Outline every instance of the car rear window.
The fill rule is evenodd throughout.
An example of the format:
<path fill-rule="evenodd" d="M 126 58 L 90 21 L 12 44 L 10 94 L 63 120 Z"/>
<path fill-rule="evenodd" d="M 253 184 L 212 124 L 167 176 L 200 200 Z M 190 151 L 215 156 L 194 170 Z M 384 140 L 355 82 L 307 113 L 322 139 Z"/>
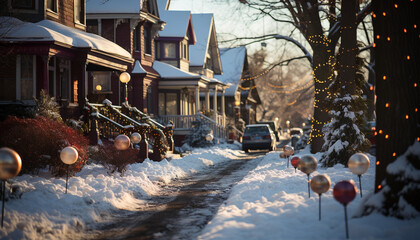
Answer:
<path fill-rule="evenodd" d="M 245 133 L 251 134 L 256 133 L 269 133 L 269 131 L 267 127 L 265 126 L 258 126 L 254 127 L 248 127 L 245 129 Z"/>

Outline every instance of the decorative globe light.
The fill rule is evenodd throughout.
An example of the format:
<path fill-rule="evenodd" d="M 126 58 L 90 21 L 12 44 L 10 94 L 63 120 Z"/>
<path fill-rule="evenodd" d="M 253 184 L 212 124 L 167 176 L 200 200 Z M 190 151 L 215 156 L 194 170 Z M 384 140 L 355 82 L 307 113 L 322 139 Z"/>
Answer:
<path fill-rule="evenodd" d="M 102 90 L 102 86 L 99 84 L 97 85 L 95 86 L 97 87 L 95 87 L 97 91 L 101 91 Z"/>
<path fill-rule="evenodd" d="M 319 197 L 319 220 L 321 220 L 321 195 L 329 190 L 331 185 L 331 181 L 329 177 L 326 175 L 324 175 L 320 174 L 322 175 L 317 175 L 312 178 L 311 181 L 311 188 L 314 192 L 318 193 Z"/>
<path fill-rule="evenodd" d="M 363 174 L 369 169 L 370 163 L 369 159 L 365 154 L 361 153 L 356 153 L 351 156 L 348 161 L 348 167 L 352 173 L 358 175 L 359 179 L 360 193 L 361 198 L 362 196 L 362 188 L 361 175 Z"/>
<path fill-rule="evenodd" d="M 314 156 L 310 155 L 305 155 L 303 156 L 302 156 L 298 164 L 298 168 L 303 172 L 307 174 L 308 182 L 308 195 L 310 199 L 310 182 L 309 178 L 310 174 L 311 173 L 315 171 L 317 166 L 317 160 Z"/>
<path fill-rule="evenodd" d="M 123 134 L 119 135 L 114 139 L 114 146 L 119 150 L 125 150 L 129 148 L 130 146 L 130 138 L 127 136 Z"/>
<path fill-rule="evenodd" d="M 294 154 L 294 148 L 290 146 L 288 146 L 284 148 L 284 152 L 286 156 L 290 156 Z"/>
<path fill-rule="evenodd" d="M 125 72 L 124 72 L 120 74 L 119 79 L 121 83 L 128 83 L 130 81 L 131 77 L 129 73 Z"/>
<path fill-rule="evenodd" d="M 307 174 L 309 174 L 315 171 L 317 167 L 317 160 L 314 156 L 310 155 L 305 155 L 303 156 L 302 156 L 298 164 L 298 169 Z"/>
<path fill-rule="evenodd" d="M 141 140 L 142 138 L 140 134 L 136 132 L 135 132 L 131 134 L 130 139 L 133 144 L 138 144 Z"/>
<path fill-rule="evenodd" d="M 346 237 L 348 240 L 349 236 L 348 232 L 347 207 L 348 203 L 349 203 L 355 198 L 357 189 L 353 181 L 352 180 L 348 181 L 344 180 L 339 182 L 334 186 L 333 190 L 333 194 L 334 198 L 344 206 L 345 218 Z"/>
<path fill-rule="evenodd" d="M 311 189 L 315 192 L 319 194 L 325 193 L 326 192 L 330 189 L 331 183 L 331 182 L 330 178 L 326 175 L 321 174 L 313 177 L 312 176 L 311 183 Z"/>
<path fill-rule="evenodd" d="M 296 171 L 296 167 L 297 169 L 300 159 L 300 157 L 296 156 L 294 156 L 291 160 L 291 164 L 295 169 L 295 173 Z"/>
<path fill-rule="evenodd" d="M 60 158 L 63 163 L 70 165 L 76 162 L 78 158 L 78 153 L 76 149 L 72 147 L 68 146 L 63 149 L 62 150 L 60 154 Z"/>
<path fill-rule="evenodd" d="M 280 155 L 279 153 L 280 158 L 285 158 L 286 156 L 284 153 L 284 151 L 280 151 Z"/>
<path fill-rule="evenodd" d="M 348 167 L 353 174 L 360 175 L 364 174 L 369 168 L 370 164 L 369 158 L 364 154 L 362 153 L 356 153 L 351 156 L 348 161 Z"/>
<path fill-rule="evenodd" d="M 0 180 L 6 180 L 14 177 L 18 175 L 20 171 L 22 166 L 22 162 L 20 157 L 18 153 L 10 148 L 4 147 L 0 149 Z"/>
<path fill-rule="evenodd" d="M 207 134 L 205 138 L 207 142 L 208 141 L 209 142 L 213 140 L 214 138 L 214 136 L 210 133 L 208 134 Z"/>

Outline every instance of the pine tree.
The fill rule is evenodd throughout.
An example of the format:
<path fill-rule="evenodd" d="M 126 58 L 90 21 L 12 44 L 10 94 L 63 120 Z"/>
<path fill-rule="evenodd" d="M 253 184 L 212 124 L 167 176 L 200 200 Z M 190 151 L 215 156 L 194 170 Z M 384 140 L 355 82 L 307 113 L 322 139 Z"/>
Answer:
<path fill-rule="evenodd" d="M 355 83 L 355 95 L 351 95 L 343 90 L 343 83 L 337 78 L 330 87 L 330 99 L 331 109 L 330 113 L 332 120 L 324 126 L 323 131 L 325 135 L 323 149 L 324 154 L 320 161 L 324 167 L 331 167 L 338 163 L 340 163 L 346 166 L 350 156 L 357 152 L 366 152 L 370 148 L 370 144 L 363 133 L 361 127 L 366 125 L 365 113 L 367 110 L 366 100 L 362 96 L 362 87 L 365 81 L 362 71 L 363 61 L 359 56 L 356 60 L 357 67 Z M 339 66 L 340 64 L 335 65 Z"/>

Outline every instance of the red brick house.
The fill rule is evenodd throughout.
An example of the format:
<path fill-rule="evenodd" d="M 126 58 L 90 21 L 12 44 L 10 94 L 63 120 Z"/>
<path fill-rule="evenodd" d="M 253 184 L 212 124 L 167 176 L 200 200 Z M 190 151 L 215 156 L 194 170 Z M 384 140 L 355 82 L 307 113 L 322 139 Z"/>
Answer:
<path fill-rule="evenodd" d="M 87 3 L 87 31 L 95 33 L 119 45 L 131 54 L 135 61 L 129 67 L 127 71 L 131 75 L 131 79 L 128 85 L 128 102 L 133 106 L 146 113 L 156 115 L 158 112 L 158 84 L 159 74 L 152 68 L 155 57 L 155 38 L 160 30 L 164 27 L 164 23 L 160 20 L 156 0 L 127 0 L 123 2 L 118 0 L 89 0 Z M 94 93 L 95 98 L 100 101 L 105 98 L 109 99 L 115 104 L 121 104 L 124 98 L 124 92 L 121 84 L 118 80 L 118 76 L 114 76 L 115 80 L 111 80 L 112 83 L 107 90 L 102 89 Z"/>
<path fill-rule="evenodd" d="M 85 0 L 76 0 L 16 1 L 2 0 L 0 13 L 1 17 L 0 24 L 0 52 L 2 56 L 0 67 L 0 103 L 2 109 L 9 108 L 23 107 L 34 104 L 34 97 L 39 97 L 40 91 L 44 89 L 61 104 L 67 114 L 77 114 L 80 107 L 84 105 L 85 98 L 93 95 L 94 78 L 95 74 L 102 77 L 117 77 L 120 72 L 126 71 L 128 65 L 134 63 L 130 53 L 116 44 L 95 34 L 85 32 L 86 27 Z"/>

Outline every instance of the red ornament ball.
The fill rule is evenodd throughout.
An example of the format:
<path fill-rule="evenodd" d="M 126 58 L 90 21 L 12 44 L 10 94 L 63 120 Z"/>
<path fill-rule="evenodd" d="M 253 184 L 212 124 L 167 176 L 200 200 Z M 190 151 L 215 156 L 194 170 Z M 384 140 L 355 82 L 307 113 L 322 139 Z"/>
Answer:
<path fill-rule="evenodd" d="M 346 205 L 352 201 L 355 198 L 357 189 L 353 181 L 352 180 L 348 181 L 345 180 L 341 181 L 336 184 L 335 185 L 333 189 L 333 195 L 335 199 L 339 202 L 344 205 Z"/>
<path fill-rule="evenodd" d="M 295 168 L 297 168 L 300 160 L 301 160 L 300 157 L 296 156 L 292 158 L 291 161 L 291 165 Z"/>

